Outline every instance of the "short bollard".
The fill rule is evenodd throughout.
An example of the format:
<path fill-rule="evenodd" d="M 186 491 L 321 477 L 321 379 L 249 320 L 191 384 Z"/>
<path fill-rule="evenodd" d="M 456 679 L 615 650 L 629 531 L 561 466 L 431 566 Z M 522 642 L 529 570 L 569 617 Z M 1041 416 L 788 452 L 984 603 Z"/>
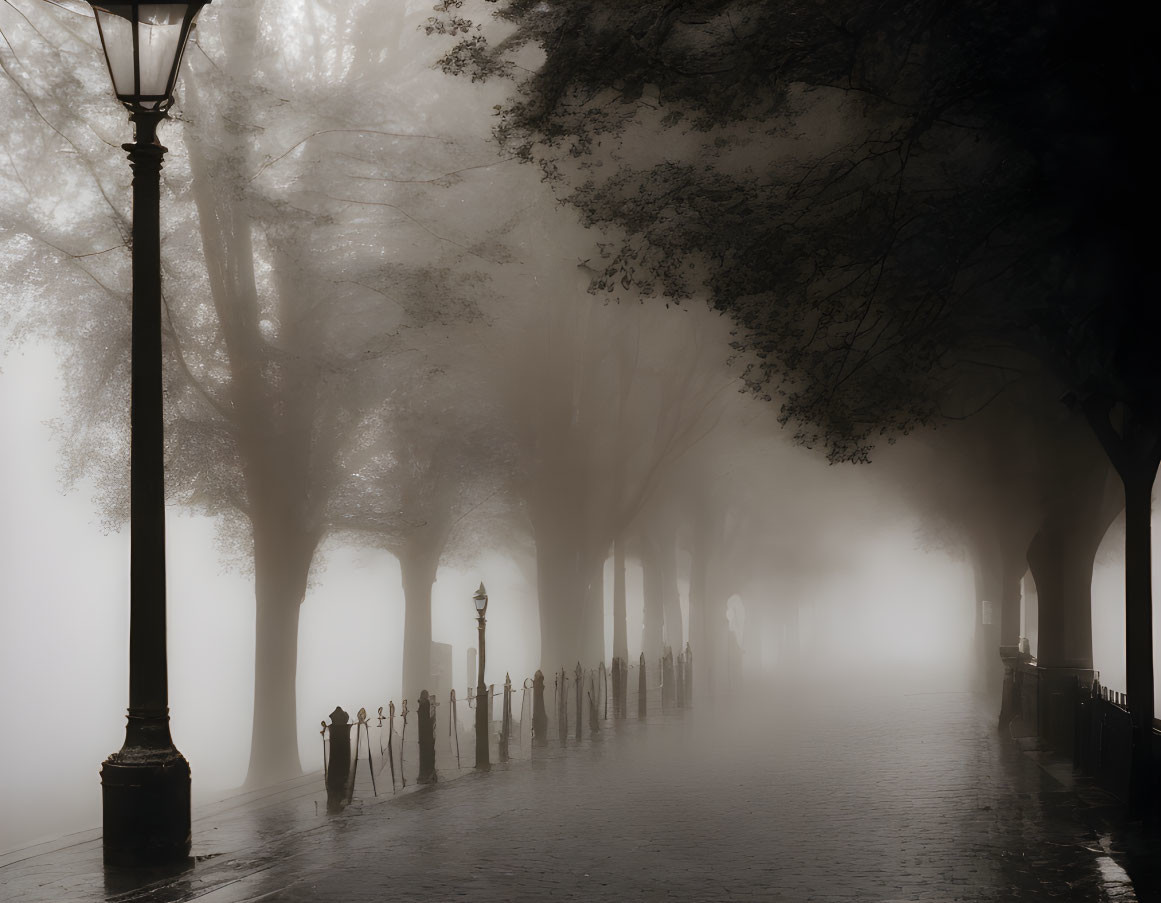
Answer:
<path fill-rule="evenodd" d="M 419 697 L 417 717 L 418 723 L 419 771 L 417 782 L 421 784 L 435 783 L 438 779 L 435 764 L 436 753 L 435 746 L 435 714 L 431 699 L 427 690 L 423 690 Z"/>
<path fill-rule="evenodd" d="M 501 762 L 507 762 L 509 758 L 509 749 L 511 725 L 511 701 L 512 689 L 510 673 L 506 673 L 506 677 L 503 692 L 501 727 L 499 742 L 499 757 Z"/>
<path fill-rule="evenodd" d="M 346 804 L 351 762 L 350 730 L 349 715 L 339 706 L 330 715 L 331 722 L 328 728 L 330 736 L 330 753 L 326 771 L 327 811 L 332 814 L 340 812 Z"/>
<path fill-rule="evenodd" d="M 685 649 L 685 668 L 684 681 L 685 703 L 685 708 L 692 708 L 693 704 L 693 658 L 690 644 L 687 642 Z"/>
<path fill-rule="evenodd" d="M 647 694 L 646 669 L 644 652 L 640 654 L 639 667 L 639 682 L 638 715 L 639 719 L 645 719 L 647 715 Z"/>
<path fill-rule="evenodd" d="M 533 746 L 540 747 L 548 746 L 547 732 L 547 717 L 544 700 L 544 687 L 545 679 L 542 671 L 538 669 L 535 674 L 533 684 Z"/>
<path fill-rule="evenodd" d="M 578 660 L 574 675 L 576 694 L 576 717 L 575 738 L 578 742 L 582 739 L 583 703 L 584 677 L 583 670 Z"/>

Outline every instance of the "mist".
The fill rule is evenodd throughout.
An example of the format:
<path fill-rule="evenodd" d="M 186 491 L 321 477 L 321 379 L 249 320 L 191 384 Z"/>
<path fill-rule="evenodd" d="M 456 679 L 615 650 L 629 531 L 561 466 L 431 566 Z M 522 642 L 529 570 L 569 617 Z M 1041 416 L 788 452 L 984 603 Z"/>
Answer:
<path fill-rule="evenodd" d="M 4 659 L 4 709 L 15 718 L 30 708 L 61 722 L 32 747 L 10 746 L 3 757 L 6 773 L 26 776 L 4 785 L 4 810 L 29 812 L 31 817 L 5 821 L 4 850 L 97 826 L 101 820 L 94 764 L 119 743 L 127 672 L 127 538 L 123 532 L 104 532 L 88 486 L 61 492 L 59 454 L 47 423 L 61 412 L 60 386 L 52 347 L 35 345 L 9 355 L 1 380 L 6 421 L 21 441 L 6 448 L 4 568 L 10 579 L 2 633 L 16 639 Z M 968 681 L 974 591 L 964 561 L 917 549 L 915 520 L 898 510 L 889 526 L 853 547 L 840 572 L 755 583 L 748 600 L 732 595 L 726 603 L 745 612 L 738 630 L 746 675 L 760 681 L 792 654 L 772 615 L 779 599 L 795 598 L 801 608 L 797 655 L 821 656 L 845 672 L 870 667 L 935 674 L 948 686 Z M 170 692 L 175 742 L 196 765 L 195 801 L 222 799 L 245 780 L 253 706 L 254 630 L 253 578 L 236 570 L 220 547 L 213 519 L 171 507 L 167 525 Z M 299 755 L 308 770 L 322 769 L 317 723 L 338 702 L 401 701 L 403 596 L 398 563 L 388 552 L 334 542 L 312 573 L 300 620 L 298 691 L 301 716 L 296 727 Z M 466 650 L 475 645 L 475 623 L 466 610 L 478 580 L 487 583 L 499 629 L 489 636 L 489 656 L 514 675 L 529 675 L 540 666 L 537 593 L 510 558 L 487 550 L 468 566 L 439 568 L 432 595 L 432 641 L 453 646 L 454 687 L 467 687 Z M 836 506 L 830 517 L 841 520 L 896 507 L 859 473 L 848 476 L 860 488 L 832 494 L 824 487 L 832 477 L 826 465 L 792 453 L 801 471 L 820 483 L 812 498 Z M 628 655 L 635 661 L 642 652 L 643 605 L 640 563 L 630 559 L 627 578 Z M 612 559 L 604 567 L 605 653 L 612 658 Z M 677 580 L 684 625 L 689 625 L 688 572 Z M 70 550 L 67 568 L 55 564 L 58 547 Z M 41 387 L 30 401 L 26 386 Z"/>
<path fill-rule="evenodd" d="M 946 32 L 919 30 L 893 5 L 850 51 L 823 10 L 744 3 L 593 11 L 575 2 L 303 3 L 217 0 L 198 14 L 168 116 L 136 109 L 135 178 L 160 154 L 160 422 L 129 404 L 146 357 L 133 344 L 146 289 L 134 259 L 150 248 L 120 145 L 134 134 L 112 94 L 90 5 L 15 0 L 0 11 L 0 104 L 7 121 L 0 178 L 0 423 L 1 710 L 14 735 L 0 753 L 0 883 L 41 856 L 67 857 L 112 836 L 99 770 L 145 713 L 163 727 L 164 712 L 129 698 L 162 687 L 174 747 L 192 768 L 193 855 L 210 888 L 252 840 L 264 865 L 233 892 L 299 900 L 301 873 L 333 864 L 332 834 L 295 857 L 285 851 L 317 827 L 347 824 L 381 840 L 421 811 L 449 848 L 466 841 L 448 811 L 507 821 L 563 858 L 565 834 L 551 797 L 596 784 L 610 818 L 661 825 L 653 852 L 678 862 L 684 844 L 738 859 L 750 895 L 892 894 L 910 856 L 957 877 L 959 846 L 1020 833 L 1008 817 L 1045 775 L 1082 774 L 1129 823 L 1050 812 L 1023 840 L 1076 834 L 1056 876 L 1071 887 L 1104 887 L 1089 836 L 1138 883 L 1137 820 L 1155 803 L 1156 577 L 1152 484 L 1161 455 L 1149 316 L 1133 305 L 1106 310 L 1107 287 L 1140 275 L 1069 207 L 1064 170 L 1089 185 L 1067 129 L 1048 164 L 1022 103 L 983 84 L 976 106 L 946 92 L 989 68 L 1040 73 L 1020 35 L 1041 33 L 1014 11 L 980 47 L 970 1 Z M 781 830 L 774 812 L 806 807 L 824 799 L 793 841 L 802 870 L 770 873 L 731 832 Z M 148 498 L 165 512 L 159 584 L 132 583 L 130 533 Z M 656 893 L 664 862 L 637 870 L 593 849 L 591 867 L 615 870 L 599 894 Z M 131 597 L 162 606 L 166 643 L 130 645 Z M 165 498 L 142 491 L 138 438 L 155 428 Z M 849 829 L 859 854 L 828 879 L 824 838 Z M 997 850 L 978 899 L 1024 886 Z M 335 794 L 345 726 L 361 710 L 345 799 Z M 474 708 L 478 684 L 500 712 L 510 676 L 517 721 Z M 943 790 L 996 772 L 977 806 Z M 710 899 L 708 887 L 681 865 L 678 899 Z M 414 714 L 384 759 L 384 718 Z M 882 810 L 887 841 L 876 846 L 860 818 Z M 479 899 L 515 899 L 500 875 Z M 486 615 L 486 667 L 476 671 Z"/>

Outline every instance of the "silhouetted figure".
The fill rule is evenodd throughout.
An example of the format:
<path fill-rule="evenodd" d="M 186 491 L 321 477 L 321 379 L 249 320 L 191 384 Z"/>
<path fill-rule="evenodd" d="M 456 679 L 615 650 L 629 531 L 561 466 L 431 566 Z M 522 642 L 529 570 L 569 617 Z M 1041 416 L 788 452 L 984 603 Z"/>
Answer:
<path fill-rule="evenodd" d="M 675 670 L 675 678 L 676 694 L 675 692 L 676 705 L 680 708 L 684 706 L 685 695 L 684 686 L 684 654 L 679 654 L 676 661 Z"/>
<path fill-rule="evenodd" d="M 435 717 L 434 706 L 427 690 L 423 690 L 419 697 L 417 718 L 418 718 L 419 772 L 417 782 L 421 784 L 434 783 L 438 780 L 435 763 Z"/>
<path fill-rule="evenodd" d="M 330 752 L 326 780 L 328 813 L 336 813 L 342 810 L 346 802 L 350 777 L 351 756 L 349 715 L 339 706 L 329 715 Z"/>
<path fill-rule="evenodd" d="M 537 670 L 534 677 L 533 718 L 533 745 L 541 747 L 547 746 L 547 718 L 544 700 L 544 685 L 545 679 L 541 670 Z"/>

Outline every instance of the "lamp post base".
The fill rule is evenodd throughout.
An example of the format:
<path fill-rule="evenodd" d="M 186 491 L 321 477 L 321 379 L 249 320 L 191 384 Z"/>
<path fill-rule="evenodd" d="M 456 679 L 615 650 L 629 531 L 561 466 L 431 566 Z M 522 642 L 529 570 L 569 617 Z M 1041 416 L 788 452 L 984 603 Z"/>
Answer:
<path fill-rule="evenodd" d="M 179 751 L 172 747 L 160 749 L 126 747 L 107 758 L 101 768 L 103 811 L 103 840 L 105 865 L 136 866 L 172 864 L 188 859 L 191 848 L 190 766 Z"/>

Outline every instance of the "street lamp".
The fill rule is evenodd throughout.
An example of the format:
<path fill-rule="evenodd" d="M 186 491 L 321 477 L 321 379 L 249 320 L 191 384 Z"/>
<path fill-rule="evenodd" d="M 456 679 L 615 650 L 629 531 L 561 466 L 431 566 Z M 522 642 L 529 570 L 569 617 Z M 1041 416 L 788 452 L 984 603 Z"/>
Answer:
<path fill-rule="evenodd" d="M 91 0 L 115 93 L 128 110 L 135 127 L 135 142 L 124 145 L 133 173 L 131 391 L 131 515 L 129 708 L 124 746 L 101 765 L 104 862 L 115 865 L 146 865 L 187 860 L 190 850 L 190 768 L 170 736 L 167 683 L 159 191 L 161 162 L 167 149 L 158 143 L 155 130 L 173 103 L 173 90 L 186 41 L 198 12 L 210 0 L 107 3 Z"/>
<path fill-rule="evenodd" d="M 488 596 L 482 581 L 473 598 L 477 613 L 479 654 L 478 663 L 478 678 L 476 696 L 476 768 L 489 768 L 489 697 L 485 681 L 485 614 L 488 602 Z"/>

